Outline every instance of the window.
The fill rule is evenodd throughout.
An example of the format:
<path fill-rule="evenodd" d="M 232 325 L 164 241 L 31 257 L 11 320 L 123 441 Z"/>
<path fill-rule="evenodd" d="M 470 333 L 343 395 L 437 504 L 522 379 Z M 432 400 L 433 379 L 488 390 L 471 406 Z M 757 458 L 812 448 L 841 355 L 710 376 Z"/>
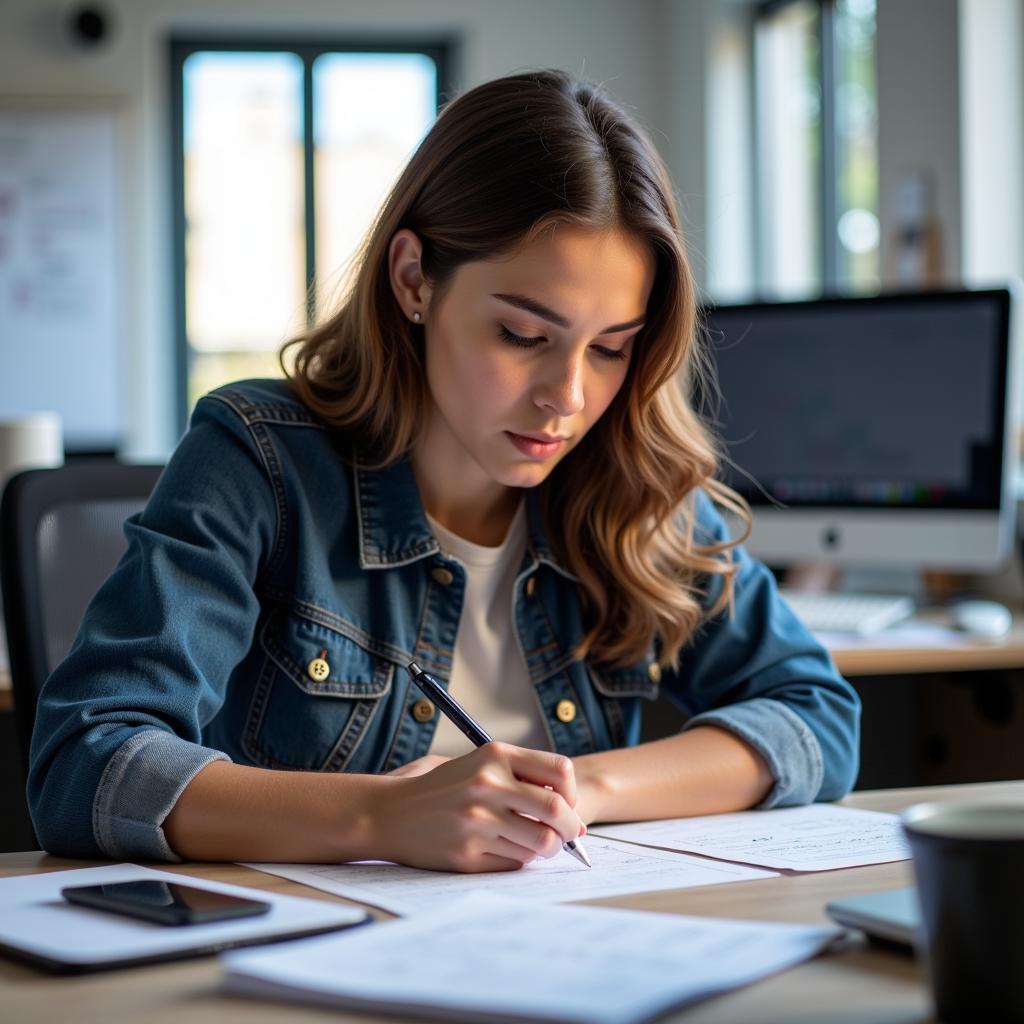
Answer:
<path fill-rule="evenodd" d="M 307 45 L 233 45 L 180 41 L 172 43 L 173 100 L 177 140 L 175 198 L 180 410 L 183 417 L 202 393 L 236 378 L 280 375 L 277 355 L 280 345 L 336 299 L 346 266 L 391 185 L 436 116 L 445 65 L 446 47 L 332 47 Z"/>
<path fill-rule="evenodd" d="M 879 279 L 879 226 L 877 206 L 877 113 L 874 54 L 875 0 L 776 0 L 759 7 L 754 36 L 759 290 L 766 295 L 784 298 L 831 292 L 862 293 L 877 290 Z"/>

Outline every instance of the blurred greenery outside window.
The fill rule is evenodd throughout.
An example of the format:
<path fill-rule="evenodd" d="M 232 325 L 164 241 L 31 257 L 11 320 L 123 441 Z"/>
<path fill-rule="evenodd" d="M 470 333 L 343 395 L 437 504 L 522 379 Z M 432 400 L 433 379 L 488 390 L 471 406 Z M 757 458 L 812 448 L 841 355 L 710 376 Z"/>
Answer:
<path fill-rule="evenodd" d="M 392 184 L 437 115 L 444 48 L 374 50 L 311 46 L 209 46 L 179 42 L 172 45 L 175 114 L 180 133 L 176 171 L 179 368 L 182 415 L 209 389 L 245 377 L 282 376 L 277 354 L 283 342 L 335 307 L 344 289 L 346 267 Z"/>
<path fill-rule="evenodd" d="M 757 221 L 757 291 L 769 298 L 803 298 L 826 292 L 865 294 L 879 290 L 879 245 L 876 75 L 875 70 L 875 0 L 774 0 L 759 7 L 754 33 Z"/>

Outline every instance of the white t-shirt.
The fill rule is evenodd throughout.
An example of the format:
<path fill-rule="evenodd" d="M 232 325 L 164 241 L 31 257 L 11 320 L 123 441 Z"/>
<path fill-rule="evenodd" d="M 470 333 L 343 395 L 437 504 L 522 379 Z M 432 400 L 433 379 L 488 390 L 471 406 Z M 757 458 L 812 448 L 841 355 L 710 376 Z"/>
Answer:
<path fill-rule="evenodd" d="M 496 547 L 477 545 L 455 535 L 428 516 L 428 521 L 444 552 L 459 561 L 466 571 L 466 588 L 453 657 L 449 692 L 494 739 L 536 749 L 551 749 L 551 744 L 514 629 L 513 612 L 513 585 L 526 549 L 525 505 L 521 501 L 503 543 Z M 444 756 L 459 756 L 473 750 L 473 744 L 445 716 L 441 716 L 428 752 Z"/>

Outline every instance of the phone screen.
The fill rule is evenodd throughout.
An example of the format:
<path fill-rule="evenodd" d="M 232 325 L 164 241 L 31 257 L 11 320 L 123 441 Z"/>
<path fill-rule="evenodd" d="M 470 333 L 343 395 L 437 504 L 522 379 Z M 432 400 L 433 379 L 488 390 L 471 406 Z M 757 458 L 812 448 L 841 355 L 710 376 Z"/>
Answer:
<path fill-rule="evenodd" d="M 67 901 L 93 908 L 140 918 L 160 924 L 179 925 L 205 923 L 263 914 L 270 910 L 270 903 L 176 883 L 147 879 L 101 885 L 63 888 L 61 893 Z"/>

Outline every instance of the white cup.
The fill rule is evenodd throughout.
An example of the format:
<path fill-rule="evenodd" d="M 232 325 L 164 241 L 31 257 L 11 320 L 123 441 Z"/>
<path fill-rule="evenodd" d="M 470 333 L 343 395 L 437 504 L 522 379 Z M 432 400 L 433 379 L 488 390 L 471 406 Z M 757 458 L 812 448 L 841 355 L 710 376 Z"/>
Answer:
<path fill-rule="evenodd" d="M 57 467 L 64 463 L 64 455 L 61 416 L 55 412 L 37 412 L 24 416 L 0 421 L 0 493 L 9 478 L 18 472 L 28 469 Z"/>

